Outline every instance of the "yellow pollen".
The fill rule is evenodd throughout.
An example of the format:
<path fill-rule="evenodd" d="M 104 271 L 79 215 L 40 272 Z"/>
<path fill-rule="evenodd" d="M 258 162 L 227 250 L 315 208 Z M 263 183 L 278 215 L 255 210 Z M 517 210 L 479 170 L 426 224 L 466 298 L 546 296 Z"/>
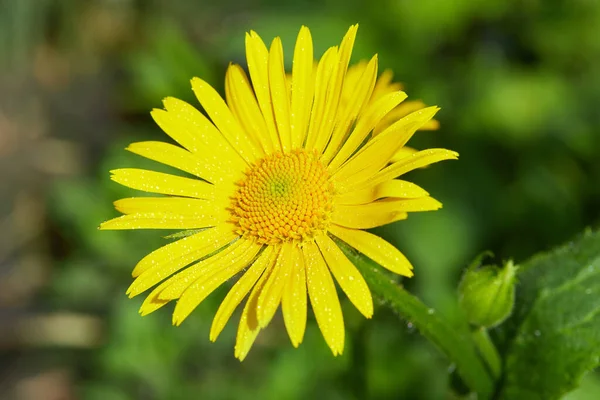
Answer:
<path fill-rule="evenodd" d="M 238 183 L 238 187 L 232 199 L 231 213 L 233 222 L 237 225 L 239 234 L 254 237 L 259 243 L 274 244 L 293 240 L 302 241 L 310 239 L 317 233 L 325 230 L 330 219 L 334 189 L 326 169 L 320 161 L 317 153 L 299 149 L 284 154 L 276 153 L 268 156 L 254 163 L 245 174 L 245 178 Z"/>

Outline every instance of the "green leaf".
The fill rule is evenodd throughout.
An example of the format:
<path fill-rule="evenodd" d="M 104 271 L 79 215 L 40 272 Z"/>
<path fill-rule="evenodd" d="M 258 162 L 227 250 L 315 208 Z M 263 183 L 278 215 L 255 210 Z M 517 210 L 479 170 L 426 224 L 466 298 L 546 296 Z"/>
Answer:
<path fill-rule="evenodd" d="M 341 242 L 337 243 L 347 256 L 359 270 L 375 295 L 382 299 L 396 312 L 402 317 L 414 325 L 420 332 L 425 337 L 437 346 L 456 366 L 458 373 L 470 389 L 478 393 L 482 399 L 488 398 L 493 390 L 493 381 L 477 352 L 471 337 L 467 329 L 461 330 L 454 327 L 417 298 L 395 282 L 374 262 Z"/>
<path fill-rule="evenodd" d="M 517 296 L 513 315 L 496 332 L 501 339 L 505 356 L 505 374 L 499 391 L 500 399 L 556 399 L 578 386 L 584 374 L 599 365 L 600 355 L 600 232 L 587 232 L 575 241 L 549 253 L 540 255 L 521 265 L 518 276 Z"/>

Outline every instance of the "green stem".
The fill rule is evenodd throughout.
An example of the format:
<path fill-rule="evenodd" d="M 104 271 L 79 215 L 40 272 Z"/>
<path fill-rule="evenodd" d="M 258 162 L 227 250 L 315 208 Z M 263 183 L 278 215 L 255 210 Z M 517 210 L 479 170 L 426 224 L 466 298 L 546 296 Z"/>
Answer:
<path fill-rule="evenodd" d="M 500 377 L 501 371 L 501 359 L 495 346 L 491 340 L 485 327 L 481 327 L 472 329 L 472 337 L 482 358 L 483 358 L 489 368 L 489 369 L 495 381 Z"/>
<path fill-rule="evenodd" d="M 409 321 L 419 330 L 422 335 L 432 342 L 455 364 L 459 375 L 471 390 L 479 394 L 482 399 L 490 398 L 494 389 L 494 382 L 478 353 L 472 338 L 467 330 L 460 331 L 451 326 L 448 322 L 434 312 L 416 297 L 394 282 L 387 275 L 383 273 L 378 265 L 364 256 L 358 254 L 346 245 L 340 242 L 340 246 L 346 255 L 358 268 L 374 293 L 385 301 L 387 305 L 397 312 L 404 318 Z"/>

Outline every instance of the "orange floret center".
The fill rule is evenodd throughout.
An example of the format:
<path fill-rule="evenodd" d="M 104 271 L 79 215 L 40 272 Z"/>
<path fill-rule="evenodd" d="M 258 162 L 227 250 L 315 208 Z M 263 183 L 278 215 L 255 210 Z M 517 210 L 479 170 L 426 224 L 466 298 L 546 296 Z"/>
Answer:
<path fill-rule="evenodd" d="M 254 163 L 245 174 L 245 178 L 238 183 L 238 187 L 232 199 L 231 209 L 233 222 L 238 226 L 238 234 L 253 237 L 260 243 L 275 244 L 287 241 L 307 241 L 326 229 L 330 219 L 334 189 L 325 166 L 321 163 L 316 152 L 310 152 L 299 148 L 288 153 L 274 153 Z"/>

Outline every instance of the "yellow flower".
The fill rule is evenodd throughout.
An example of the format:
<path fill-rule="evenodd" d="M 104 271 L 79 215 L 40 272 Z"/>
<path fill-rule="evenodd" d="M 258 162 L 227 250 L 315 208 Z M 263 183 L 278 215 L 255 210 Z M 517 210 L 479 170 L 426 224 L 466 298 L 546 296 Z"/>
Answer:
<path fill-rule="evenodd" d="M 355 266 L 345 257 L 333 238 L 337 238 L 398 275 L 412 276 L 412 266 L 398 249 L 365 230 L 407 218 L 407 212 L 435 210 L 442 206 L 418 185 L 395 178 L 415 169 L 444 159 L 457 159 L 457 153 L 443 149 L 424 150 L 389 164 L 391 160 L 418 129 L 427 125 L 439 108 L 425 107 L 392 122 L 374 136 L 373 131 L 407 96 L 396 88 L 377 92 L 377 55 L 364 65 L 360 74 L 350 80 L 347 71 L 358 25 L 352 26 L 339 45 L 327 49 L 315 68 L 310 30 L 302 26 L 295 44 L 291 84 L 287 84 L 281 40 L 275 37 L 269 50 L 255 31 L 246 34 L 246 51 L 250 80 L 239 65 L 229 65 L 225 81 L 226 102 L 209 84 L 198 78 L 192 79 L 192 88 L 209 118 L 190 105 L 173 97 L 164 99 L 164 110 L 154 109 L 151 114 L 155 121 L 179 146 L 161 142 L 132 143 L 127 150 L 186 172 L 198 178 L 183 177 L 140 169 L 111 170 L 113 180 L 130 188 L 168 196 L 126 198 L 115 202 L 116 209 L 124 215 L 101 224 L 101 229 L 182 229 L 184 237 L 149 254 L 138 263 L 132 274 L 135 279 L 127 293 L 131 298 L 157 285 L 141 306 L 143 316 L 177 299 L 172 321 L 177 326 L 218 286 L 241 273 L 216 313 L 209 335 L 214 342 L 239 304 L 247 297 L 239 325 L 234 355 L 244 360 L 260 330 L 267 326 L 281 303 L 285 326 L 294 347 L 303 341 L 307 315 L 307 294 L 324 337 L 335 356 L 344 348 L 344 322 L 333 278 L 364 317 L 372 317 L 373 305 L 369 288 Z M 344 92 L 349 94 L 343 105 L 341 99 Z"/>

